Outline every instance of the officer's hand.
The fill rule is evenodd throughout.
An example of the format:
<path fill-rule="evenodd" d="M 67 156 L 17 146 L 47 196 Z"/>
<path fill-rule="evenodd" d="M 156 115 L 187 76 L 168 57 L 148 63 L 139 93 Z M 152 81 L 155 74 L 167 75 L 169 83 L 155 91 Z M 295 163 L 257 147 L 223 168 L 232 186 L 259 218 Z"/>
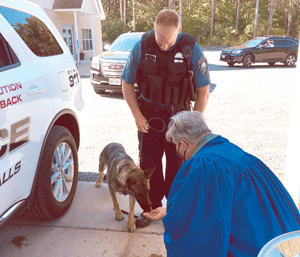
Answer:
<path fill-rule="evenodd" d="M 139 116 L 135 118 L 136 124 L 137 127 L 139 131 L 144 133 L 148 133 L 149 127 L 148 123 L 144 116 L 143 115 L 139 115 Z"/>

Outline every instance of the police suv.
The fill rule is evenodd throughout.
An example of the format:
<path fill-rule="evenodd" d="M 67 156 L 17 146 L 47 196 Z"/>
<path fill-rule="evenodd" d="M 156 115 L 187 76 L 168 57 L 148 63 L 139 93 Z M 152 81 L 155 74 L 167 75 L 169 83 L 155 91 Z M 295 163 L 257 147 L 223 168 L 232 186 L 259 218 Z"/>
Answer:
<path fill-rule="evenodd" d="M 0 0 L 0 7 L 0 226 L 12 214 L 17 211 L 25 210 L 32 216 L 44 219 L 54 219 L 64 214 L 72 203 L 77 186 L 78 168 L 78 152 L 80 137 L 77 114 L 84 106 L 80 77 L 76 64 L 59 32 L 41 7 L 27 1 L 17 0 Z"/>

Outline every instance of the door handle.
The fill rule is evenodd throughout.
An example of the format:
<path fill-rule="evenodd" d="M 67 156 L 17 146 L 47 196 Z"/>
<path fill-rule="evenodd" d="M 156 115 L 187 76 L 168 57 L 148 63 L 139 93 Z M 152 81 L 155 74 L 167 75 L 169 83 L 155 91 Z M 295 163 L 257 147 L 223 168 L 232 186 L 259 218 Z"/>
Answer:
<path fill-rule="evenodd" d="M 33 85 L 27 90 L 27 94 L 28 96 L 33 95 L 40 93 L 41 93 L 45 90 L 45 86 L 43 85 Z"/>

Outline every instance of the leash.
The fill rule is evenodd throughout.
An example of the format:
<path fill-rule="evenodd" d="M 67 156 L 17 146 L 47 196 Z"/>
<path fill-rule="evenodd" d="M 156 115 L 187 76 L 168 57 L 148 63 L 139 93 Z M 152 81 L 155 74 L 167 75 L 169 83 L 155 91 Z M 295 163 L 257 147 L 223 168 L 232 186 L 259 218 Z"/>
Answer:
<path fill-rule="evenodd" d="M 163 132 L 165 130 L 166 126 L 166 124 L 163 119 L 162 119 L 158 117 L 154 117 L 150 119 L 147 121 L 147 122 L 149 126 L 149 128 L 150 128 L 157 132 Z M 149 122 L 153 120 L 160 120 L 162 122 L 163 126 L 163 128 L 159 130 L 160 129 L 156 129 L 150 126 Z"/>
<path fill-rule="evenodd" d="M 159 133 L 164 131 L 166 127 L 166 124 L 163 119 L 162 119 L 158 117 L 154 117 L 150 119 L 147 122 L 149 126 L 149 128 L 150 128 Z M 162 130 L 161 128 L 160 130 L 150 126 L 149 122 L 153 120 L 160 120 L 162 122 L 163 126 Z M 144 133 L 141 132 L 141 138 L 139 144 L 139 152 L 138 167 L 140 167 L 140 163 L 141 157 L 142 147 L 143 137 Z"/>
<path fill-rule="evenodd" d="M 122 209 L 121 208 L 121 212 L 127 215 L 130 214 L 128 212 Z M 134 215 L 135 218 L 138 218 L 138 216 Z"/>

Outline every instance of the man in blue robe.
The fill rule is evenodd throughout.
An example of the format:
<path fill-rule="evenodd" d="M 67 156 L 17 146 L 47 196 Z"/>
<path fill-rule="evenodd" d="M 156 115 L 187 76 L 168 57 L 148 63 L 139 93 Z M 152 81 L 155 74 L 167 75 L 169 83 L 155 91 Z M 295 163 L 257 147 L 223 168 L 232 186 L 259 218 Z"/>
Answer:
<path fill-rule="evenodd" d="M 219 135 L 212 134 L 207 126 L 201 113 L 196 111 L 190 112 L 186 111 L 172 117 L 166 135 L 167 139 L 175 144 L 178 152 L 186 161 L 178 172 L 171 187 L 167 203 L 167 210 L 163 207 L 158 208 L 149 213 L 143 213 L 147 217 L 154 220 L 163 219 L 165 229 L 164 238 L 168 256 L 193 256 L 224 257 L 228 256 L 243 257 L 256 257 L 260 250 L 268 241 L 281 234 L 300 229 L 300 214 L 292 199 L 282 184 L 269 168 L 256 157 L 245 152 L 240 148 Z"/>

